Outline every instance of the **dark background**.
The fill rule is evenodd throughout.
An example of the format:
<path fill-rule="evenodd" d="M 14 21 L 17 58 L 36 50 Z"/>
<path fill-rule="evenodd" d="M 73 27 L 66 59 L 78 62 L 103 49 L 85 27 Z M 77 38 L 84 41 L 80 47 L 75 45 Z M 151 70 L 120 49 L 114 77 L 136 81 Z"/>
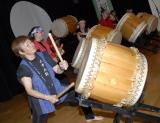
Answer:
<path fill-rule="evenodd" d="M 10 46 L 13 39 L 15 38 L 10 25 L 10 12 L 13 5 L 20 0 L 1 0 L 0 3 L 0 15 L 1 17 L 0 22 L 1 26 L 0 31 L 0 101 L 4 101 L 9 99 L 15 95 L 24 91 L 22 87 L 18 82 L 16 78 L 16 72 L 20 59 L 15 56 L 14 55 L 11 51 Z M 48 13 L 52 20 L 52 21 L 56 18 L 64 16 L 70 14 L 78 18 L 79 19 L 86 19 L 87 21 L 88 26 L 90 27 L 94 25 L 98 22 L 94 8 L 91 0 L 35 0 L 26 0 L 35 4 L 36 4 L 41 7 Z M 119 18 L 125 13 L 126 9 L 131 8 L 136 13 L 140 11 L 145 11 L 150 13 L 150 9 L 149 7 L 148 0 L 111 0 Z"/>

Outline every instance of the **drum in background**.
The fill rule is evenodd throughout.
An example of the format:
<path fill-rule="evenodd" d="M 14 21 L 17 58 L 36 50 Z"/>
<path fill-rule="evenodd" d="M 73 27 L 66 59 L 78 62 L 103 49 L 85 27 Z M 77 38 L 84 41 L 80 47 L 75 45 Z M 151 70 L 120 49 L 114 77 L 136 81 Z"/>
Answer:
<path fill-rule="evenodd" d="M 71 15 L 68 15 L 57 19 L 53 21 L 52 28 L 52 33 L 57 37 L 64 37 L 68 35 L 70 33 L 74 33 L 76 31 L 77 27 L 77 22 L 78 22 L 77 18 Z"/>
<path fill-rule="evenodd" d="M 135 104 L 137 102 L 141 95 L 144 87 L 147 74 L 148 67 L 147 65 L 147 61 L 144 55 L 139 52 L 138 49 L 134 48 L 129 48 L 118 44 L 112 43 L 107 43 L 104 40 L 100 41 L 97 39 L 93 38 L 91 42 L 90 40 L 89 42 L 85 56 L 80 69 L 79 70 L 78 76 L 76 82 L 75 90 L 82 95 L 85 99 L 91 98 L 97 100 L 101 102 L 112 104 L 120 107 L 121 106 L 131 106 Z"/>
<path fill-rule="evenodd" d="M 120 20 L 118 23 L 116 28 L 122 33 L 122 37 L 130 42 L 134 43 L 139 36 L 144 32 L 147 26 L 146 22 L 144 20 L 143 22 L 137 17 L 132 13 L 126 13 Z"/>
<path fill-rule="evenodd" d="M 99 25 L 96 25 L 92 27 L 89 31 L 87 35 L 87 37 L 93 37 L 91 38 L 95 37 L 101 39 L 103 39 L 103 37 L 106 41 L 116 43 L 121 44 L 122 36 L 120 31 L 118 30 L 103 26 Z"/>
<path fill-rule="evenodd" d="M 151 14 L 149 14 L 145 12 L 141 12 L 137 14 L 137 17 L 142 21 L 146 21 L 147 25 L 147 29 L 146 34 L 150 34 L 150 33 L 155 31 L 158 25 L 158 18 L 155 16 Z"/>
<path fill-rule="evenodd" d="M 92 38 L 94 37 L 99 39 L 103 39 L 107 42 L 111 42 L 119 44 L 121 43 L 122 37 L 121 32 L 115 29 L 109 28 L 110 27 L 105 27 L 100 25 L 96 25 L 92 27 L 87 34 L 86 38 L 84 38 L 82 42 L 80 42 L 77 48 L 73 58 L 72 61 L 72 67 L 77 68 L 75 69 L 79 69 L 81 65 L 84 58 L 84 56 L 86 52 L 87 49 L 86 49 L 88 45 L 88 42 L 91 41 Z"/>

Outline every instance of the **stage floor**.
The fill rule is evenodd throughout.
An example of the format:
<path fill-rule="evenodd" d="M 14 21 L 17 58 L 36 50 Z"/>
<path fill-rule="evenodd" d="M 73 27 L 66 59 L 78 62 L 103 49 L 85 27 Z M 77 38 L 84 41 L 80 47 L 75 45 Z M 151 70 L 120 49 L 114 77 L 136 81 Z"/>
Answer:
<path fill-rule="evenodd" d="M 148 51 L 142 50 L 141 52 L 146 56 L 148 63 L 148 68 L 149 66 L 148 73 L 144 93 L 144 99 L 143 103 L 150 105 L 157 106 L 155 107 L 160 107 L 160 52 L 156 53 L 158 54 L 152 54 L 154 53 Z M 11 100 L 1 103 L 0 104 L 0 123 L 31 123 L 30 111 L 28 107 L 28 104 L 27 99 L 25 93 L 13 97 Z M 86 123 L 85 119 L 82 113 L 78 107 L 60 105 L 60 106 L 57 107 L 57 109 L 56 113 L 53 113 L 49 115 L 48 123 Z M 96 115 L 102 115 L 106 118 L 105 119 L 101 121 L 92 121 L 95 123 L 112 123 L 113 121 L 114 113 L 101 110 L 97 109 L 93 109 Z M 66 74 L 70 76 L 70 81 L 75 81 L 75 74 L 72 74 L 70 70 L 68 73 Z M 138 119 L 133 123 L 142 123 L 144 122 Z M 122 118 L 122 123 L 125 121 Z"/>

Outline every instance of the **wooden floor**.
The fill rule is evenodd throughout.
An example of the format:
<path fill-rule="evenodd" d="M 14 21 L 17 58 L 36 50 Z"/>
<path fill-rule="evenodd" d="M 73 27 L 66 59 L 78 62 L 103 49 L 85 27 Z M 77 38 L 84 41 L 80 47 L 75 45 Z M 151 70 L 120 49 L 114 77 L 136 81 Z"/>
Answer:
<path fill-rule="evenodd" d="M 147 58 L 149 67 L 148 72 L 144 93 L 144 103 L 146 104 L 153 105 L 157 107 L 160 107 L 160 52 L 159 52 L 156 54 L 154 54 L 148 51 L 144 51 L 143 49 L 143 54 L 145 54 L 146 58 Z M 30 112 L 28 106 L 27 99 L 25 93 L 18 95 L 13 98 L 10 100 L 3 103 L 0 103 L 0 123 L 31 123 Z M 57 109 L 56 113 L 54 113 L 50 114 L 48 121 L 48 123 L 86 123 L 85 119 L 82 114 L 78 107 L 66 106 L 58 106 Z M 100 121 L 92 121 L 95 123 L 112 123 L 113 121 L 114 113 L 105 111 L 104 110 L 94 109 L 93 109 L 95 114 L 99 115 L 103 115 L 105 118 L 104 120 Z M 133 123 L 143 123 L 143 121 L 139 120 L 137 120 Z M 72 81 L 74 77 L 74 76 L 75 75 L 71 76 Z M 123 123 L 124 121 L 122 120 L 121 122 Z M 159 115 L 160 117 L 160 114 L 156 114 Z"/>

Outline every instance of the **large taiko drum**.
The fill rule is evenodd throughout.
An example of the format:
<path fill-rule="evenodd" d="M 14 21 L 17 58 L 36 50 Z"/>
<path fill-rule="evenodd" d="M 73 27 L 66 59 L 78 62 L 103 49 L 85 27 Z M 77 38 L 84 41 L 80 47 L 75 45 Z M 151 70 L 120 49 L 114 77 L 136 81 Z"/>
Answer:
<path fill-rule="evenodd" d="M 144 32 L 147 26 L 147 25 L 145 21 L 142 21 L 132 13 L 126 13 L 120 20 L 117 25 L 116 28 L 122 33 L 122 37 L 130 42 L 134 43 L 139 36 Z"/>
<path fill-rule="evenodd" d="M 116 106 L 131 106 L 135 104 L 137 102 L 141 95 L 144 87 L 148 68 L 147 61 L 144 55 L 139 52 L 138 49 L 134 48 L 129 48 L 118 44 L 112 43 L 107 43 L 106 45 L 106 41 L 97 41 L 100 39 L 97 39 L 93 38 L 89 43 L 87 50 L 80 69 L 79 70 L 78 76 L 76 82 L 75 90 L 85 98 L 87 99 L 90 98 L 97 100 L 104 103 L 112 104 Z"/>
<path fill-rule="evenodd" d="M 114 29 L 107 27 L 99 25 L 96 25 L 92 27 L 87 34 L 86 38 L 84 38 L 82 42 L 79 43 L 74 55 L 73 59 L 72 60 L 72 67 L 77 68 L 75 69 L 79 69 L 81 65 L 83 59 L 86 52 L 86 49 L 88 45 L 88 43 L 90 40 L 90 39 L 94 37 L 100 39 L 105 39 L 105 41 L 110 42 L 116 43 L 119 44 L 121 43 L 122 37 L 121 32 L 115 29 Z"/>
<path fill-rule="evenodd" d="M 137 14 L 137 17 L 142 21 L 146 21 L 147 25 L 147 27 L 146 34 L 150 34 L 150 33 L 155 31 L 158 25 L 158 18 L 155 16 L 151 14 L 149 14 L 145 12 L 141 12 Z"/>
<path fill-rule="evenodd" d="M 53 21 L 52 28 L 52 33 L 57 37 L 64 37 L 68 35 L 70 33 L 74 33 L 76 31 L 77 27 L 77 22 L 78 22 L 77 18 L 71 15 L 68 15 L 57 19 Z"/>

